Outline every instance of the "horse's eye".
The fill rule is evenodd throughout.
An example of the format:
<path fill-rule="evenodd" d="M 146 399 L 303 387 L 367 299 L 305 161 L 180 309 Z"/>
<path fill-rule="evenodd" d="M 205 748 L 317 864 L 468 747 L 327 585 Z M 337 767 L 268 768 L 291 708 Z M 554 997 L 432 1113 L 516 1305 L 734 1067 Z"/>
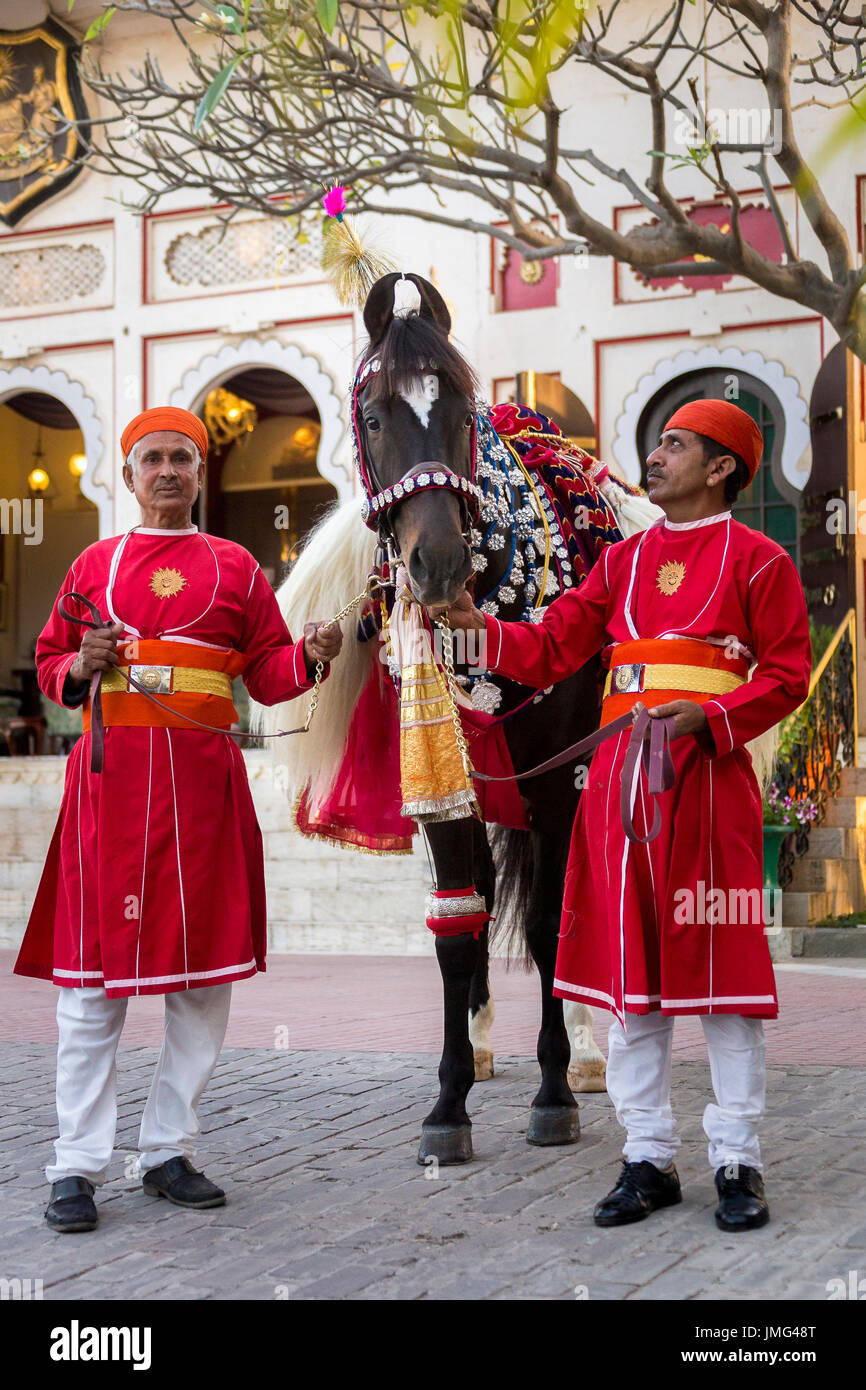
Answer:
<path fill-rule="evenodd" d="M 473 424 L 474 420 L 474 414 L 470 411 L 466 416 L 464 422 L 464 426 L 467 428 L 471 428 Z"/>
<path fill-rule="evenodd" d="M 370 431 L 375 432 L 380 429 L 380 423 L 377 417 L 369 415 L 364 418 L 365 427 Z"/>

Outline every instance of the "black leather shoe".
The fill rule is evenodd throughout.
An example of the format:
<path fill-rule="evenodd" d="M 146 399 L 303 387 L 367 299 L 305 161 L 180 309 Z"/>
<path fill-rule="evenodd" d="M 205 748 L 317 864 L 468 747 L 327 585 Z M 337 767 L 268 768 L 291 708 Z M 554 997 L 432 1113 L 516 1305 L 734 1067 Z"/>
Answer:
<path fill-rule="evenodd" d="M 715 1213 L 715 1220 L 718 1227 L 726 1232 L 736 1232 L 759 1228 L 768 1223 L 770 1216 L 762 1177 L 759 1171 L 751 1167 L 733 1164 L 718 1169 L 715 1174 L 715 1184 L 720 1200 Z"/>
<path fill-rule="evenodd" d="M 187 1208 L 201 1209 L 226 1205 L 226 1193 L 196 1170 L 185 1156 L 176 1156 L 143 1175 L 143 1190 L 147 1195 L 165 1197 L 174 1204 Z"/>
<path fill-rule="evenodd" d="M 664 1173 L 649 1161 L 633 1162 L 624 1161 L 618 1182 L 612 1190 L 594 1209 L 594 1221 L 597 1226 L 619 1226 L 642 1220 L 655 1210 L 680 1203 L 682 1198 L 678 1175 L 674 1166 Z"/>
<path fill-rule="evenodd" d="M 45 1219 L 50 1226 L 61 1233 L 75 1233 L 91 1231 L 98 1226 L 98 1212 L 93 1199 L 94 1185 L 83 1176 L 70 1176 L 52 1183 L 49 1205 L 45 1212 Z"/>

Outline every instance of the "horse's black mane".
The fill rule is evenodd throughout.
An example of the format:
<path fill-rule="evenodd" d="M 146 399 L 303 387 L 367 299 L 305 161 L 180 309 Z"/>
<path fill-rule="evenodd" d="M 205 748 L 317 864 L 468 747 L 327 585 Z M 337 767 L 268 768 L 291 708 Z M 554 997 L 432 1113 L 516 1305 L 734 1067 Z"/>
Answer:
<path fill-rule="evenodd" d="M 364 358 L 378 357 L 381 362 L 380 370 L 372 379 L 372 396 L 377 399 L 385 399 L 411 388 L 420 376 L 434 370 L 439 373 L 441 385 L 472 399 L 477 387 L 477 379 L 470 365 L 451 343 L 442 328 L 431 318 L 413 315 L 407 317 L 393 317 L 379 341 L 368 348 Z"/>

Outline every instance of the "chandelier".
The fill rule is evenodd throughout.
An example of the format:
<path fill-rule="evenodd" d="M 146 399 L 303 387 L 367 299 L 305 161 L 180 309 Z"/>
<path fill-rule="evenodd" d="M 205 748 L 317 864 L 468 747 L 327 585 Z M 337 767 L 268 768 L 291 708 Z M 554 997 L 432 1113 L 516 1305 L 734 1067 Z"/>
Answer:
<path fill-rule="evenodd" d="M 221 448 L 234 442 L 255 429 L 258 419 L 256 407 L 250 402 L 221 387 L 211 391 L 206 398 L 204 408 L 205 422 L 209 436 L 214 445 Z"/>

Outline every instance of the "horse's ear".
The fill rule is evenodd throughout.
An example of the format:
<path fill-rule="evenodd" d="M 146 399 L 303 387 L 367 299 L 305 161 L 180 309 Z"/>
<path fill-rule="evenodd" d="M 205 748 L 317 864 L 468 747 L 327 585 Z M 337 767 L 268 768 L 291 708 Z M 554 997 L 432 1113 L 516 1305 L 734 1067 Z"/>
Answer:
<path fill-rule="evenodd" d="M 378 280 L 371 289 L 365 304 L 363 314 L 365 325 L 369 334 L 371 346 L 375 348 L 384 336 L 393 317 L 395 283 L 403 277 L 398 273 L 389 273 Z M 418 289 L 421 299 L 420 316 L 434 321 L 446 335 L 450 332 L 451 324 L 450 314 L 443 298 L 434 285 L 419 275 L 413 273 L 405 275 L 405 279 L 412 281 Z"/>

